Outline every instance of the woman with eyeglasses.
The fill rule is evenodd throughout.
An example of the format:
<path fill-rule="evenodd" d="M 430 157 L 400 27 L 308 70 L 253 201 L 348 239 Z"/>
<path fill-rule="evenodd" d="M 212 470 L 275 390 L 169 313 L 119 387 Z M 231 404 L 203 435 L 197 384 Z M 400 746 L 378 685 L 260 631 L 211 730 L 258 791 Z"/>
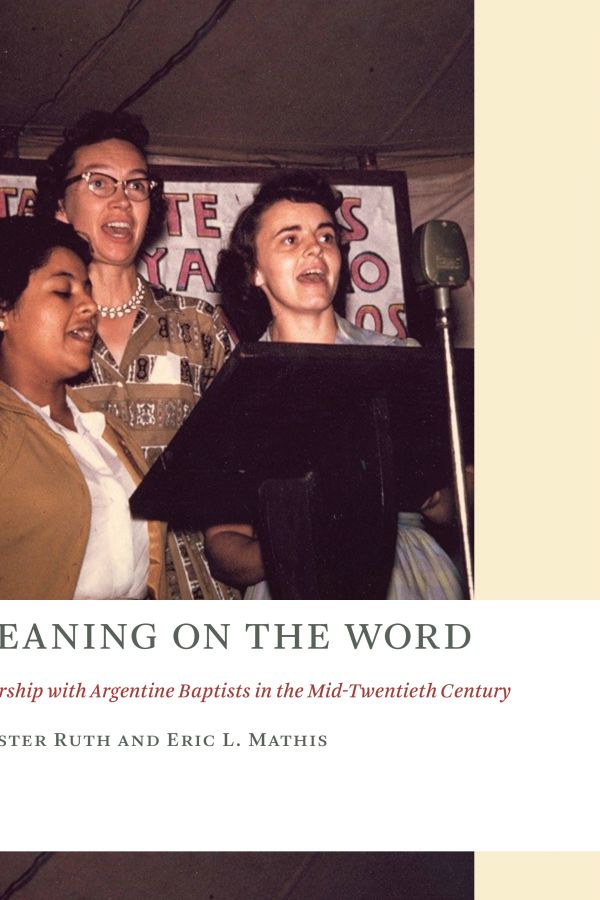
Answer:
<path fill-rule="evenodd" d="M 66 389 L 67 382 L 88 368 L 98 319 L 88 276 L 89 246 L 66 224 L 27 217 L 0 218 L 0 496 L 0 599 L 137 599 L 165 597 L 166 591 L 164 560 L 165 527 L 132 518 L 127 500 L 147 468 L 141 452 L 121 422 L 92 409 L 81 396 Z"/>
<path fill-rule="evenodd" d="M 75 386 L 99 410 L 116 414 L 133 432 L 150 464 L 159 456 L 210 383 L 230 352 L 230 337 L 216 309 L 208 302 L 156 289 L 137 273 L 136 263 L 144 246 L 158 238 L 166 215 L 161 179 L 150 173 L 145 150 L 150 136 L 140 119 L 125 112 L 115 113 L 92 111 L 65 132 L 65 141 L 51 154 L 37 178 L 36 216 L 51 217 L 69 223 L 90 242 L 93 257 L 89 272 L 98 313 L 98 326 L 89 373 Z M 212 578 L 205 559 L 202 534 L 181 532 L 169 534 L 169 585 L 172 596 L 184 598 L 230 598 L 238 595 Z"/>

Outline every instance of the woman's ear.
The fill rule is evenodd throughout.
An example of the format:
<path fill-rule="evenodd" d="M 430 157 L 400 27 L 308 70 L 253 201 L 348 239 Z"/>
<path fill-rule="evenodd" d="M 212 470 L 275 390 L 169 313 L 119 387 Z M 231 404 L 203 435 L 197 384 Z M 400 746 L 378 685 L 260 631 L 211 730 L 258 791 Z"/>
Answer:
<path fill-rule="evenodd" d="M 258 268 L 255 268 L 252 280 L 255 287 L 260 288 L 264 286 L 265 280 L 262 274 Z"/>
<path fill-rule="evenodd" d="M 62 222 L 66 224 L 70 224 L 66 213 L 63 199 L 59 199 L 58 204 L 57 210 L 55 214 L 55 219 Z"/>
<path fill-rule="evenodd" d="M 0 333 L 5 334 L 10 330 L 14 316 L 14 306 L 8 309 L 4 309 L 0 310 Z"/>

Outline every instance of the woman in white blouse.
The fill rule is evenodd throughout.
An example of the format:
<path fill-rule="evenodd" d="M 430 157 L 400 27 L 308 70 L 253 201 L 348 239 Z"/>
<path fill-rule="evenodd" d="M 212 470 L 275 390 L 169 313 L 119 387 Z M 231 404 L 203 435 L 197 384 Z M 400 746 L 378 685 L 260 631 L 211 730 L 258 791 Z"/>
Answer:
<path fill-rule="evenodd" d="M 231 234 L 228 250 L 221 251 L 217 279 L 222 287 L 223 305 L 241 340 L 334 344 L 392 345 L 400 348 L 418 345 L 415 340 L 389 337 L 358 328 L 335 311 L 343 295 L 341 230 L 335 216 L 342 199 L 318 172 L 283 169 L 260 187 L 252 203 L 241 212 Z M 425 518 L 436 524 L 448 524 L 453 518 L 453 503 L 449 489 L 441 487 L 416 510 L 399 513 L 395 556 L 387 593 L 388 599 L 462 599 L 465 595 L 458 573 L 452 561 L 425 528 Z M 246 599 L 269 599 L 270 593 L 255 523 L 216 524 L 205 531 L 207 554 L 215 576 L 246 589 Z"/>
<path fill-rule="evenodd" d="M 92 297 L 87 269 L 90 259 L 88 244 L 69 226 L 58 222 L 18 217 L 0 220 L 0 492 L 0 599 L 138 599 L 164 596 L 164 527 L 130 517 L 128 498 L 145 470 L 143 456 L 121 423 L 93 410 L 66 387 L 66 382 L 88 369 L 98 313 Z"/>

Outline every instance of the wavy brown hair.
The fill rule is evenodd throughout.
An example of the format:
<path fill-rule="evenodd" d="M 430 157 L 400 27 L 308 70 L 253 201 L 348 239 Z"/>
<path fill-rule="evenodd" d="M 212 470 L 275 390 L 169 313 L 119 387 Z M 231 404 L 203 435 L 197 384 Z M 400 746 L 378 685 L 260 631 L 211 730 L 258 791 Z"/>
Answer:
<path fill-rule="evenodd" d="M 15 307 L 20 297 L 25 290 L 32 272 L 44 266 L 53 250 L 57 248 L 65 248 L 75 253 L 87 267 L 91 261 L 91 254 L 89 246 L 85 240 L 77 234 L 71 226 L 53 219 L 48 220 L 33 218 L 29 216 L 13 216 L 0 219 L 0 314 L 7 312 Z M 3 335 L 0 330 L 0 342 Z"/>
<path fill-rule="evenodd" d="M 262 184 L 257 191 L 251 204 L 241 212 L 231 232 L 228 247 L 219 253 L 216 277 L 226 315 L 241 341 L 257 341 L 267 328 L 272 316 L 267 298 L 263 290 L 255 286 L 253 282 L 257 262 L 256 255 L 256 237 L 263 213 L 278 201 L 285 200 L 300 203 L 316 203 L 329 213 L 334 224 L 337 241 L 342 253 L 342 269 L 333 307 L 343 316 L 345 305 L 345 296 L 350 283 L 347 259 L 347 246 L 342 241 L 343 230 L 336 220 L 336 213 L 342 203 L 342 197 L 320 173 L 308 170 L 282 170 Z"/>
<path fill-rule="evenodd" d="M 36 183 L 37 193 L 33 215 L 46 218 L 54 218 L 59 207 L 59 201 L 63 199 L 65 190 L 65 182 L 70 172 L 76 150 L 81 147 L 113 139 L 125 141 L 133 145 L 146 160 L 146 148 L 149 141 L 149 134 L 141 118 L 125 112 L 108 112 L 95 110 L 86 113 L 70 128 L 65 129 L 63 143 L 53 151 L 38 172 Z M 151 172 L 151 177 L 158 182 L 158 187 L 150 194 L 150 213 L 144 240 L 144 246 L 153 243 L 161 233 L 165 221 L 166 211 L 162 178 Z"/>

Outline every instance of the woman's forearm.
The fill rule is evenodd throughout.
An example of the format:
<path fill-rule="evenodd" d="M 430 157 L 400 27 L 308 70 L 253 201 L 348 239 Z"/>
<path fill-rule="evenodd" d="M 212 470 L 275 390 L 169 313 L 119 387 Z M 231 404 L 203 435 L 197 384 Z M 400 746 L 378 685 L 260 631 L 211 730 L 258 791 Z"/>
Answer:
<path fill-rule="evenodd" d="M 264 568 L 260 546 L 251 526 L 241 525 L 221 525 L 208 528 L 205 533 L 205 544 L 206 554 L 213 576 L 226 583 L 236 587 L 245 587 L 262 581 L 265 576 Z"/>
<path fill-rule="evenodd" d="M 434 524 L 439 525 L 446 525 L 451 524 L 455 521 L 456 513 L 453 490 L 449 487 L 445 487 L 438 490 L 430 497 L 425 501 L 420 510 L 426 518 Z M 465 484 L 468 504 L 472 504 L 474 491 L 474 468 L 472 464 L 465 467 Z"/>

